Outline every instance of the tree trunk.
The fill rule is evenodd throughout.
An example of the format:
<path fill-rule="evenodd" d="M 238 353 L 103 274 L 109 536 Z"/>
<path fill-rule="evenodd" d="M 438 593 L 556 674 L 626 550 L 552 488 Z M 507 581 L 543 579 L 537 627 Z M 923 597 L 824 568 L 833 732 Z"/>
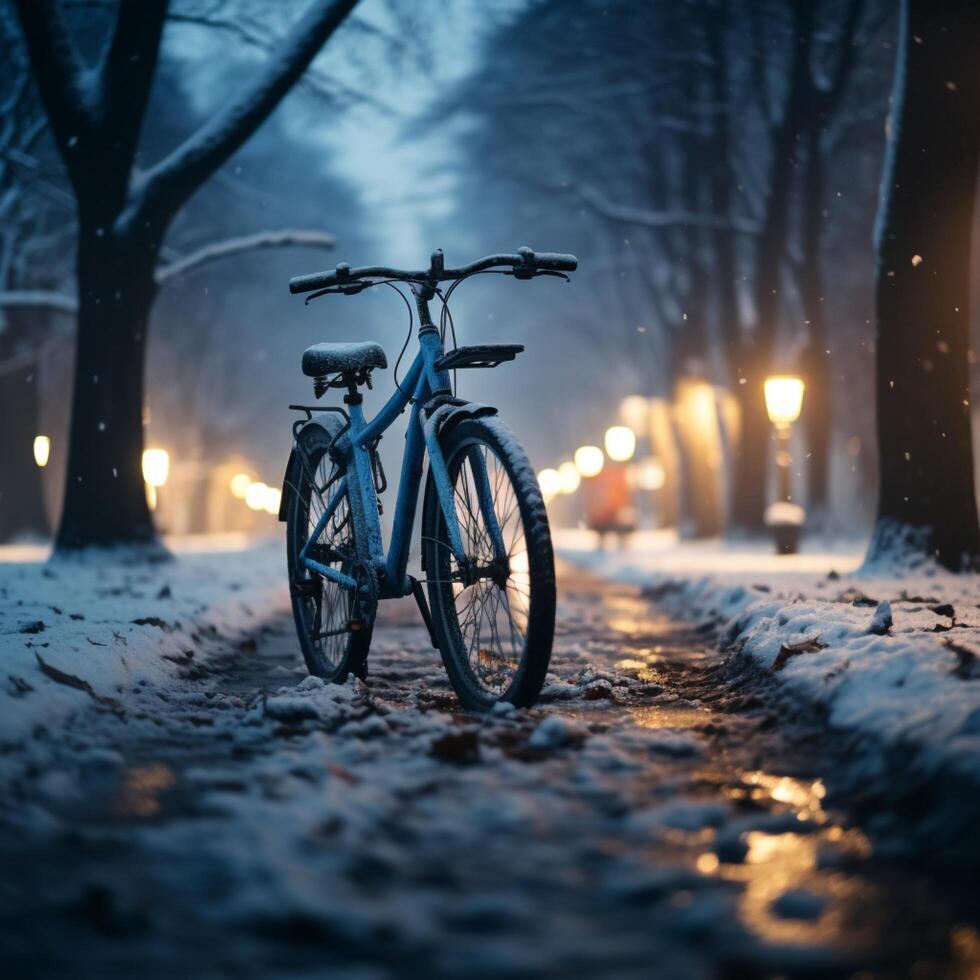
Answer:
<path fill-rule="evenodd" d="M 772 365 L 772 357 L 781 314 L 782 269 L 789 224 L 789 197 L 795 168 L 799 133 L 806 109 L 815 11 L 811 0 L 795 0 L 792 6 L 793 25 L 791 35 L 794 44 L 781 119 L 773 131 L 766 212 L 756 258 L 755 294 L 756 320 L 751 343 L 744 345 L 740 354 L 743 364 L 737 365 L 738 399 L 742 412 L 741 437 L 735 461 L 735 489 L 733 503 L 733 524 L 746 531 L 763 530 L 768 464 L 769 425 L 765 408 L 763 382 Z"/>
<path fill-rule="evenodd" d="M 33 362 L 0 376 L 0 417 L 3 421 L 3 437 L 0 441 L 0 542 L 22 535 L 48 536 L 50 529 L 44 506 L 41 478 L 42 471 L 33 460 L 33 438 L 41 433 L 38 364 Z M 31 346 L 37 347 L 39 338 L 45 335 L 44 314 L 33 316 L 14 310 L 7 312 L 7 328 L 0 337 L 0 359 L 18 354 L 18 338 L 26 336 Z"/>
<path fill-rule="evenodd" d="M 956 570 L 980 566 L 980 534 L 974 488 L 967 351 L 969 344 L 969 258 L 980 139 L 980 63 L 976 56 L 976 39 L 980 30 L 980 7 L 955 0 L 904 0 L 892 108 L 891 131 L 884 170 L 877 238 L 876 293 L 876 383 L 880 481 L 877 522 L 868 553 L 868 561 L 896 558 L 906 561 L 932 555 L 945 567 Z"/>
<path fill-rule="evenodd" d="M 739 408 L 740 417 L 738 447 L 734 455 L 734 478 L 732 491 L 731 524 L 740 530 L 754 532 L 763 530 L 766 501 L 766 482 L 768 467 L 768 450 L 771 433 L 765 406 L 763 387 L 768 359 L 757 358 L 750 348 L 741 357 L 742 363 L 736 366 L 737 383 L 734 392 Z"/>
<path fill-rule="evenodd" d="M 801 418 L 805 433 L 808 456 L 806 461 L 807 505 L 813 517 L 820 517 L 826 513 L 828 503 L 830 435 L 832 425 L 830 356 L 827 352 L 827 340 L 821 248 L 824 199 L 824 163 L 821 151 L 819 134 L 824 121 L 819 117 L 811 120 L 807 137 L 807 152 L 803 186 L 801 302 L 808 327 L 808 343 L 803 358 L 802 371 L 806 384 L 806 403 Z"/>
<path fill-rule="evenodd" d="M 77 268 L 79 295 L 76 356 L 64 508 L 56 543 L 58 550 L 124 543 L 153 543 L 155 536 L 142 476 L 144 373 L 148 318 L 155 291 L 153 272 L 155 256 L 154 242 L 145 238 L 120 239 L 111 230 L 111 222 L 87 222 L 80 226 Z"/>

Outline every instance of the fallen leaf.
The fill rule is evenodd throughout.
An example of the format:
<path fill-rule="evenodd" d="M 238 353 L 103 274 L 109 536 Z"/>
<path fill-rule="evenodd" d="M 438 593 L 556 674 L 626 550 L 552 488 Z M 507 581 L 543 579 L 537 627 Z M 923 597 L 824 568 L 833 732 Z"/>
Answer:
<path fill-rule="evenodd" d="M 820 642 L 820 633 L 816 635 L 797 642 L 782 645 L 773 664 L 773 670 L 778 671 L 783 669 L 790 658 L 801 654 L 817 652 L 826 649 L 828 645 Z"/>

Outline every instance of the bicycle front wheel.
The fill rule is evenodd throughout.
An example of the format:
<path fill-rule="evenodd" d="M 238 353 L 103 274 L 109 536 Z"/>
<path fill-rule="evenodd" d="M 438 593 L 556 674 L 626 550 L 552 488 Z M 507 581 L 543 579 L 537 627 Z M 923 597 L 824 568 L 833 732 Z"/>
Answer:
<path fill-rule="evenodd" d="M 439 441 L 454 489 L 454 503 L 466 560 L 461 564 L 450 548 L 446 522 L 431 475 L 426 489 L 422 550 L 436 639 L 451 682 L 466 709 L 486 710 L 499 700 L 530 707 L 539 695 L 549 664 L 554 632 L 556 593 L 553 551 L 545 506 L 531 465 L 510 430 L 496 416 L 464 420 L 450 429 Z"/>

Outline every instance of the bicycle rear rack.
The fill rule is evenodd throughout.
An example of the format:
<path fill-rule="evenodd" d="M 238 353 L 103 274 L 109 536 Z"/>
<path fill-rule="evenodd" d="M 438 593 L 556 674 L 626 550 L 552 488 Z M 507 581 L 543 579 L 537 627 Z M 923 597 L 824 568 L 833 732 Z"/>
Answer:
<path fill-rule="evenodd" d="M 435 370 L 450 370 L 460 368 L 490 368 L 495 367 L 504 362 L 514 360 L 517 354 L 524 351 L 524 346 L 519 344 L 508 345 L 483 345 L 459 347 L 447 352 L 434 363 Z"/>

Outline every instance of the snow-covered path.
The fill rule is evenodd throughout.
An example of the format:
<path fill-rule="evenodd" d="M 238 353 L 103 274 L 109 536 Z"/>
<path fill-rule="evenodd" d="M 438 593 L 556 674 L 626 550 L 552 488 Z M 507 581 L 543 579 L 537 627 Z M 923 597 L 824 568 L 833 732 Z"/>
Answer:
<path fill-rule="evenodd" d="M 553 678 L 538 709 L 479 718 L 461 714 L 411 605 L 387 606 L 375 635 L 369 686 L 326 687 L 304 675 L 289 620 L 274 618 L 243 641 L 208 635 L 182 677 L 142 722 L 97 706 L 71 719 L 51 765 L 20 775 L 0 807 L 0 958 L 11 976 L 173 977 L 412 976 L 847 976 L 861 967 L 875 974 L 968 977 L 980 969 L 980 935 L 956 889 L 881 861 L 864 835 L 827 809 L 820 775 L 824 748 L 802 724 L 778 717 L 687 629 L 656 615 L 638 592 L 565 573 Z"/>

